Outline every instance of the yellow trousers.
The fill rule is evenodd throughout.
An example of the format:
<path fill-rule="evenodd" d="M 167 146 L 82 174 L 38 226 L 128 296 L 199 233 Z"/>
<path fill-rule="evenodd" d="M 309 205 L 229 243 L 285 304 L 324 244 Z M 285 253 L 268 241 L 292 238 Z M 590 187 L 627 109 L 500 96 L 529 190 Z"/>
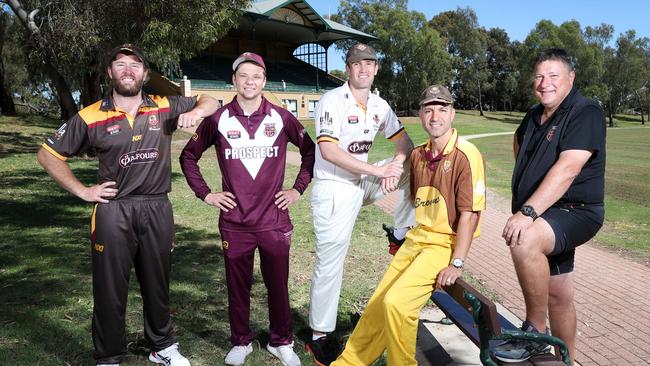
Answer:
<path fill-rule="evenodd" d="M 420 311 L 430 298 L 438 273 L 450 263 L 452 248 L 446 245 L 419 244 L 407 239 L 397 253 L 368 303 L 364 312 L 348 341 L 343 352 L 331 366 L 369 366 L 387 350 L 388 366 L 407 365 L 417 365 L 415 357 L 418 320 Z"/>

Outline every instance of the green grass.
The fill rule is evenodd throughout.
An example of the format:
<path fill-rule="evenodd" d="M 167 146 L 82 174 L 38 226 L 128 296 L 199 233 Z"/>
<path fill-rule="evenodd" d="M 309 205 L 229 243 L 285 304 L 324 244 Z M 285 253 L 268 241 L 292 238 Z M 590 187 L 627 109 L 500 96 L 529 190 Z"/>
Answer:
<path fill-rule="evenodd" d="M 91 333 L 92 302 L 89 227 L 92 206 L 70 195 L 53 182 L 36 162 L 35 153 L 44 138 L 56 130 L 60 122 L 31 117 L 23 118 L 0 117 L 0 228 L 3 234 L 0 251 L 0 365 L 88 365 L 93 363 Z M 177 132 L 173 149 L 173 192 L 169 195 L 173 203 L 176 228 L 176 243 L 173 260 L 171 295 L 174 325 L 184 353 L 190 356 L 194 365 L 222 365 L 224 356 L 230 348 L 226 290 L 221 245 L 217 227 L 217 211 L 194 197 L 181 173 L 177 158 L 189 134 Z M 362 310 L 390 260 L 380 223 L 393 221 L 382 209 L 372 206 L 363 209 L 358 219 L 346 264 L 336 337 L 344 337 L 352 330 L 351 316 Z M 294 326 L 295 349 L 306 365 L 309 361 L 304 351 L 304 342 L 310 335 L 308 324 L 309 290 L 314 257 L 312 224 L 308 192 L 290 209 L 294 226 L 289 284 Z M 143 336 L 142 303 L 136 279 L 132 274 L 126 318 L 129 355 L 122 365 L 146 365 L 147 346 Z M 268 340 L 266 293 L 256 260 L 255 278 L 252 293 L 251 325 L 258 334 L 258 344 L 246 365 L 280 365 L 268 352 L 259 350 Z M 94 182 L 97 163 L 91 160 L 69 159 L 70 165 L 80 179 L 88 184 Z M 206 153 L 201 165 L 210 184 L 216 189 L 219 178 L 213 153 Z M 298 168 L 289 165 L 285 184 L 290 187 Z"/>

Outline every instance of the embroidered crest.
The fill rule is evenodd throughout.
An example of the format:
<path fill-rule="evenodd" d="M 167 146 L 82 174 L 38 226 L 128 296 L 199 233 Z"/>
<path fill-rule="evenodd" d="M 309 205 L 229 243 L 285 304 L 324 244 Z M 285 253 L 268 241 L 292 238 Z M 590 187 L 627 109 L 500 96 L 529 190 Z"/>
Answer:
<path fill-rule="evenodd" d="M 551 127 L 547 134 L 546 138 L 548 142 L 551 142 L 554 137 L 556 130 L 558 126 L 551 126 Z"/>
<path fill-rule="evenodd" d="M 274 123 L 265 123 L 264 134 L 265 136 L 269 137 L 273 137 L 276 133 L 276 128 Z"/>
<path fill-rule="evenodd" d="M 452 161 L 450 160 L 445 160 L 443 164 L 442 169 L 443 173 L 445 173 L 449 172 L 452 166 Z"/>

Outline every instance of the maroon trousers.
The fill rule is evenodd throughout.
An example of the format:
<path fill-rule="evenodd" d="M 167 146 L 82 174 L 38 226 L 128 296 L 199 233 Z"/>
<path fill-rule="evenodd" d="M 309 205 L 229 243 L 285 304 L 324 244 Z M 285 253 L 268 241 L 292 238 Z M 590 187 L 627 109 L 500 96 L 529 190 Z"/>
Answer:
<path fill-rule="evenodd" d="M 231 341 L 233 345 L 247 345 L 256 337 L 250 327 L 250 294 L 253 278 L 254 256 L 255 250 L 259 249 L 261 273 L 268 293 L 268 312 L 270 336 L 270 345 L 275 347 L 292 343 L 292 323 L 288 292 L 289 254 L 291 239 L 291 228 L 287 230 L 279 230 L 260 232 L 237 232 L 221 230 L 228 293 L 229 309 L 229 319 L 231 331 Z"/>

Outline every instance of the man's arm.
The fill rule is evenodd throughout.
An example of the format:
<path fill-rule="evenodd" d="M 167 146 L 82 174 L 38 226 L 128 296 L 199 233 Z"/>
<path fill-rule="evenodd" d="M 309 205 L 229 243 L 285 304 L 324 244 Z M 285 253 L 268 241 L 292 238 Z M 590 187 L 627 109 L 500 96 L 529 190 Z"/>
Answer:
<path fill-rule="evenodd" d="M 40 164 L 51 177 L 63 188 L 71 193 L 87 202 L 94 202 L 105 203 L 110 202 L 105 198 L 112 198 L 116 196 L 119 191 L 115 188 L 110 188 L 117 183 L 113 181 L 106 182 L 88 187 L 79 181 L 71 170 L 67 162 L 61 160 L 43 147 L 41 147 L 37 154 L 37 159 Z"/>
<path fill-rule="evenodd" d="M 456 232 L 456 242 L 452 256 L 452 258 L 459 258 L 465 260 L 469 252 L 474 233 L 479 222 L 480 212 L 472 211 L 462 211 L 460 215 Z M 462 270 L 457 268 L 450 264 L 448 267 L 442 269 L 438 275 L 435 286 L 437 288 L 442 288 L 443 285 L 453 284 L 457 278 L 461 277 Z"/>
<path fill-rule="evenodd" d="M 539 216 L 543 213 L 564 195 L 594 152 L 587 150 L 566 150 L 561 152 L 558 160 L 551 168 L 533 195 L 523 204 L 532 206 Z M 523 215 L 520 211 L 511 216 L 508 220 L 502 234 L 508 245 L 517 245 L 524 232 L 533 222 L 533 218 Z"/>
<path fill-rule="evenodd" d="M 321 154 L 325 160 L 353 173 L 376 176 L 381 178 L 401 175 L 403 171 L 402 162 L 394 161 L 388 164 L 381 166 L 372 165 L 357 159 L 348 153 L 340 149 L 335 143 L 328 141 L 320 141 L 318 144 Z"/>
<path fill-rule="evenodd" d="M 193 109 L 185 113 L 180 114 L 178 120 L 178 127 L 181 128 L 193 127 L 198 119 L 207 117 L 213 114 L 219 107 L 217 100 L 205 94 L 202 94 L 197 97 L 197 102 Z"/>
<path fill-rule="evenodd" d="M 414 147 L 413 143 L 405 129 L 398 137 L 394 142 L 395 146 L 395 155 L 393 160 L 402 163 L 409 157 Z"/>

